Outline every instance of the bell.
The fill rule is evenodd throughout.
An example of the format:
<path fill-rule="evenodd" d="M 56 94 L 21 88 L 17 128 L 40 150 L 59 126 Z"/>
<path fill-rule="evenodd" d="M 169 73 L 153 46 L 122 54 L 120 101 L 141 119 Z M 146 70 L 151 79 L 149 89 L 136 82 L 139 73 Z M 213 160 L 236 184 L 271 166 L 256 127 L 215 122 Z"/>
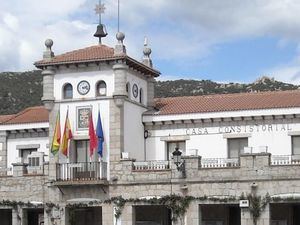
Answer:
<path fill-rule="evenodd" d="M 99 24 L 97 27 L 97 30 L 95 34 L 94 35 L 94 36 L 99 38 L 106 37 L 107 35 L 106 29 L 104 25 L 103 24 Z"/>

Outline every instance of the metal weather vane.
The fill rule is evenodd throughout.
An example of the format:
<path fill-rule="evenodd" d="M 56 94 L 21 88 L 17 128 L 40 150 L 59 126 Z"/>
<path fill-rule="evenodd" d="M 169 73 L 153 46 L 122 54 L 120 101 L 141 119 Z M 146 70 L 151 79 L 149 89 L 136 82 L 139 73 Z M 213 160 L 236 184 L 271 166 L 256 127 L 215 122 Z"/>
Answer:
<path fill-rule="evenodd" d="M 99 15 L 99 25 L 97 26 L 97 30 L 95 34 L 94 35 L 94 36 L 99 38 L 99 44 L 101 44 L 101 38 L 106 37 L 107 35 L 106 29 L 104 25 L 103 25 L 101 20 L 102 14 L 106 13 L 105 12 L 105 8 L 106 9 L 104 4 L 101 3 L 101 0 L 99 0 L 99 4 L 96 4 L 95 9 L 94 8 L 95 12 L 95 13 Z"/>

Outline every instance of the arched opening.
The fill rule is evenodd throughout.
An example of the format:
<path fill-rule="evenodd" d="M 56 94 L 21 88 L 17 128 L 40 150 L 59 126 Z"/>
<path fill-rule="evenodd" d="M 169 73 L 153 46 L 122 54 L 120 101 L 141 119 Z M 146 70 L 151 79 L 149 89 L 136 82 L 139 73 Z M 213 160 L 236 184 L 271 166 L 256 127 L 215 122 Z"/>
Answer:
<path fill-rule="evenodd" d="M 143 90 L 144 89 L 140 88 L 139 95 L 139 101 L 142 105 L 144 103 L 143 99 L 144 95 L 143 97 L 144 93 L 143 95 Z"/>
<path fill-rule="evenodd" d="M 72 99 L 73 97 L 73 88 L 71 84 L 70 83 L 66 83 L 63 87 L 63 99 Z"/>
<path fill-rule="evenodd" d="M 107 94 L 107 86 L 105 82 L 103 81 L 99 81 L 96 86 L 96 96 L 106 96 Z"/>

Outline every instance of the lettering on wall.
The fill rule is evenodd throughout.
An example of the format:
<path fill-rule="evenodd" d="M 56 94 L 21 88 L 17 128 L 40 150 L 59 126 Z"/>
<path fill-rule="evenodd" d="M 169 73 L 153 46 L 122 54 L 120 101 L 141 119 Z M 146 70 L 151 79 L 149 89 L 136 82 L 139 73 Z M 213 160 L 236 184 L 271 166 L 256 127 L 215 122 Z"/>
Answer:
<path fill-rule="evenodd" d="M 257 124 L 253 125 L 240 125 L 230 126 L 210 127 L 190 128 L 185 129 L 185 134 L 188 135 L 198 135 L 219 134 L 226 134 L 230 133 L 234 134 L 243 133 L 251 133 L 258 132 L 256 133 L 265 132 L 277 132 L 292 131 L 292 125 L 290 124 Z"/>

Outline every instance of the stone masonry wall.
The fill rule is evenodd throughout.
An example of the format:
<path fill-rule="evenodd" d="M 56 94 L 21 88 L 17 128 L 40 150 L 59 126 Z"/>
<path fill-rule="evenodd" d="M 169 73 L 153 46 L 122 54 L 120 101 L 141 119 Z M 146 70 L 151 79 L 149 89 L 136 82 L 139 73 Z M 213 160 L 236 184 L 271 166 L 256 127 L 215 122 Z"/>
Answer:
<path fill-rule="evenodd" d="M 0 201 L 5 200 L 16 201 L 20 201 L 24 202 L 33 201 L 45 202 L 48 201 L 47 194 L 47 186 L 46 182 L 47 180 L 47 176 L 39 175 L 35 175 L 31 176 L 27 175 L 26 176 L 18 177 L 1 177 L 0 194 Z"/>

